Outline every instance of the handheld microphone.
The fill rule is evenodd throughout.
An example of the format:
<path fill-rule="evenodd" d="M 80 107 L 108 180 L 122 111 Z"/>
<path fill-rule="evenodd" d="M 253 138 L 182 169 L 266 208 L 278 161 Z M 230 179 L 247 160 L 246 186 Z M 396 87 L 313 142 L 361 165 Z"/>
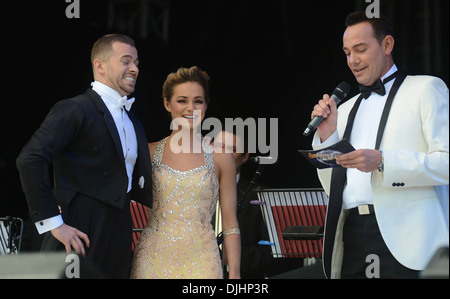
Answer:
<path fill-rule="evenodd" d="M 335 89 L 330 97 L 335 101 L 336 105 L 340 103 L 340 101 L 344 99 L 350 91 L 351 87 L 347 82 L 341 82 Z M 308 136 L 312 131 L 316 130 L 317 126 L 323 121 L 323 117 L 319 116 L 315 116 L 310 122 L 307 127 L 304 131 L 303 134 L 304 136 Z"/>

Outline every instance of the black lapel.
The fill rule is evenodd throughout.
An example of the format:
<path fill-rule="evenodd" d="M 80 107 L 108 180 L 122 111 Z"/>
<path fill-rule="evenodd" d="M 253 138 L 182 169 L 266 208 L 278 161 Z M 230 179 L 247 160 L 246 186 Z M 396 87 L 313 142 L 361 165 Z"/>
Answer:
<path fill-rule="evenodd" d="M 331 262 L 332 254 L 338 221 L 342 207 L 342 195 L 344 187 L 346 183 L 346 173 L 347 169 L 342 167 L 337 167 L 332 169 L 329 201 L 327 211 L 325 233 L 323 252 L 323 263 L 326 276 L 329 278 L 331 273 Z M 343 138 L 349 140 L 354 120 L 358 109 L 364 96 L 360 95 L 349 114 L 346 127 Z"/>
<path fill-rule="evenodd" d="M 132 187 L 133 195 L 134 193 L 133 199 L 141 203 L 150 208 L 152 208 L 153 201 L 152 200 L 152 169 L 149 150 L 148 145 L 148 140 L 144 129 L 142 125 L 135 115 L 130 110 L 127 113 L 134 127 L 136 135 L 138 150 L 138 156 L 134 167 L 133 176 L 132 183 L 133 181 Z M 144 188 L 142 188 L 137 184 L 142 176 L 144 177 Z"/>
<path fill-rule="evenodd" d="M 145 132 L 136 116 L 131 111 L 127 111 L 128 116 L 132 123 L 135 131 L 137 141 L 138 149 L 138 159 L 147 153 L 148 145 L 148 141 Z"/>
<path fill-rule="evenodd" d="M 123 167 L 126 171 L 125 161 L 124 158 L 122 145 L 120 139 L 120 137 L 118 133 L 117 128 L 111 114 L 105 104 L 101 98 L 96 92 L 89 88 L 87 92 L 90 97 L 91 97 L 98 109 L 98 110 L 102 112 L 104 116 L 104 120 L 110 134 L 114 142 L 116 149 L 121 161 L 122 161 Z"/>
<path fill-rule="evenodd" d="M 376 142 L 375 149 L 379 149 L 380 143 L 381 145 L 381 140 L 384 133 L 385 128 L 391 107 L 396 94 L 399 88 L 403 82 L 406 77 L 406 74 L 402 72 L 398 72 L 397 76 L 387 98 L 378 129 Z"/>

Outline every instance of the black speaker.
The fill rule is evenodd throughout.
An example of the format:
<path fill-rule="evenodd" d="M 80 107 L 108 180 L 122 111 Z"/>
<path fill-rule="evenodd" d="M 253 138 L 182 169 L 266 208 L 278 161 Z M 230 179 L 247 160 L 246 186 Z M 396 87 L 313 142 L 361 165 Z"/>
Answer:
<path fill-rule="evenodd" d="M 6 255 L 0 256 L 0 279 L 64 279 L 77 278 L 86 279 L 103 278 L 99 271 L 93 267 L 90 263 L 80 256 L 76 254 L 67 254 L 64 252 L 59 252 L 57 253 L 22 253 L 11 255 Z"/>
<path fill-rule="evenodd" d="M 322 262 L 323 261 L 319 260 L 316 263 L 308 266 L 306 266 L 296 269 L 274 276 L 270 277 L 270 279 L 326 279 L 326 275 L 325 277 L 323 270 Z"/>
<path fill-rule="evenodd" d="M 449 279 L 449 247 L 443 247 L 438 249 L 425 269 L 421 272 L 420 277 L 424 279 Z"/>

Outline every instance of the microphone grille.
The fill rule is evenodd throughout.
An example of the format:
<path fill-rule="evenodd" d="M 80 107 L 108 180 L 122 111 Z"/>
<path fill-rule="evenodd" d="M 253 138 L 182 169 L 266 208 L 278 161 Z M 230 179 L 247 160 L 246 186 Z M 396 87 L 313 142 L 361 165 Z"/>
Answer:
<path fill-rule="evenodd" d="M 350 84 L 346 83 L 348 82 L 343 81 L 337 86 L 334 93 L 338 92 L 338 94 L 342 93 L 344 95 L 341 97 L 342 96 L 338 96 L 341 98 L 345 98 L 348 94 L 351 88 Z"/>

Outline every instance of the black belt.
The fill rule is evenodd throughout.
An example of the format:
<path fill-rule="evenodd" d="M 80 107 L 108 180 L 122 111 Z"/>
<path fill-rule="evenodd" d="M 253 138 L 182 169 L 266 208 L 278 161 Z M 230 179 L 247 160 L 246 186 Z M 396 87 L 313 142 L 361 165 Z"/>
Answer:
<path fill-rule="evenodd" d="M 361 205 L 347 210 L 348 214 L 352 214 L 365 215 L 373 214 L 375 213 L 374 206 L 370 204 L 368 205 Z"/>

